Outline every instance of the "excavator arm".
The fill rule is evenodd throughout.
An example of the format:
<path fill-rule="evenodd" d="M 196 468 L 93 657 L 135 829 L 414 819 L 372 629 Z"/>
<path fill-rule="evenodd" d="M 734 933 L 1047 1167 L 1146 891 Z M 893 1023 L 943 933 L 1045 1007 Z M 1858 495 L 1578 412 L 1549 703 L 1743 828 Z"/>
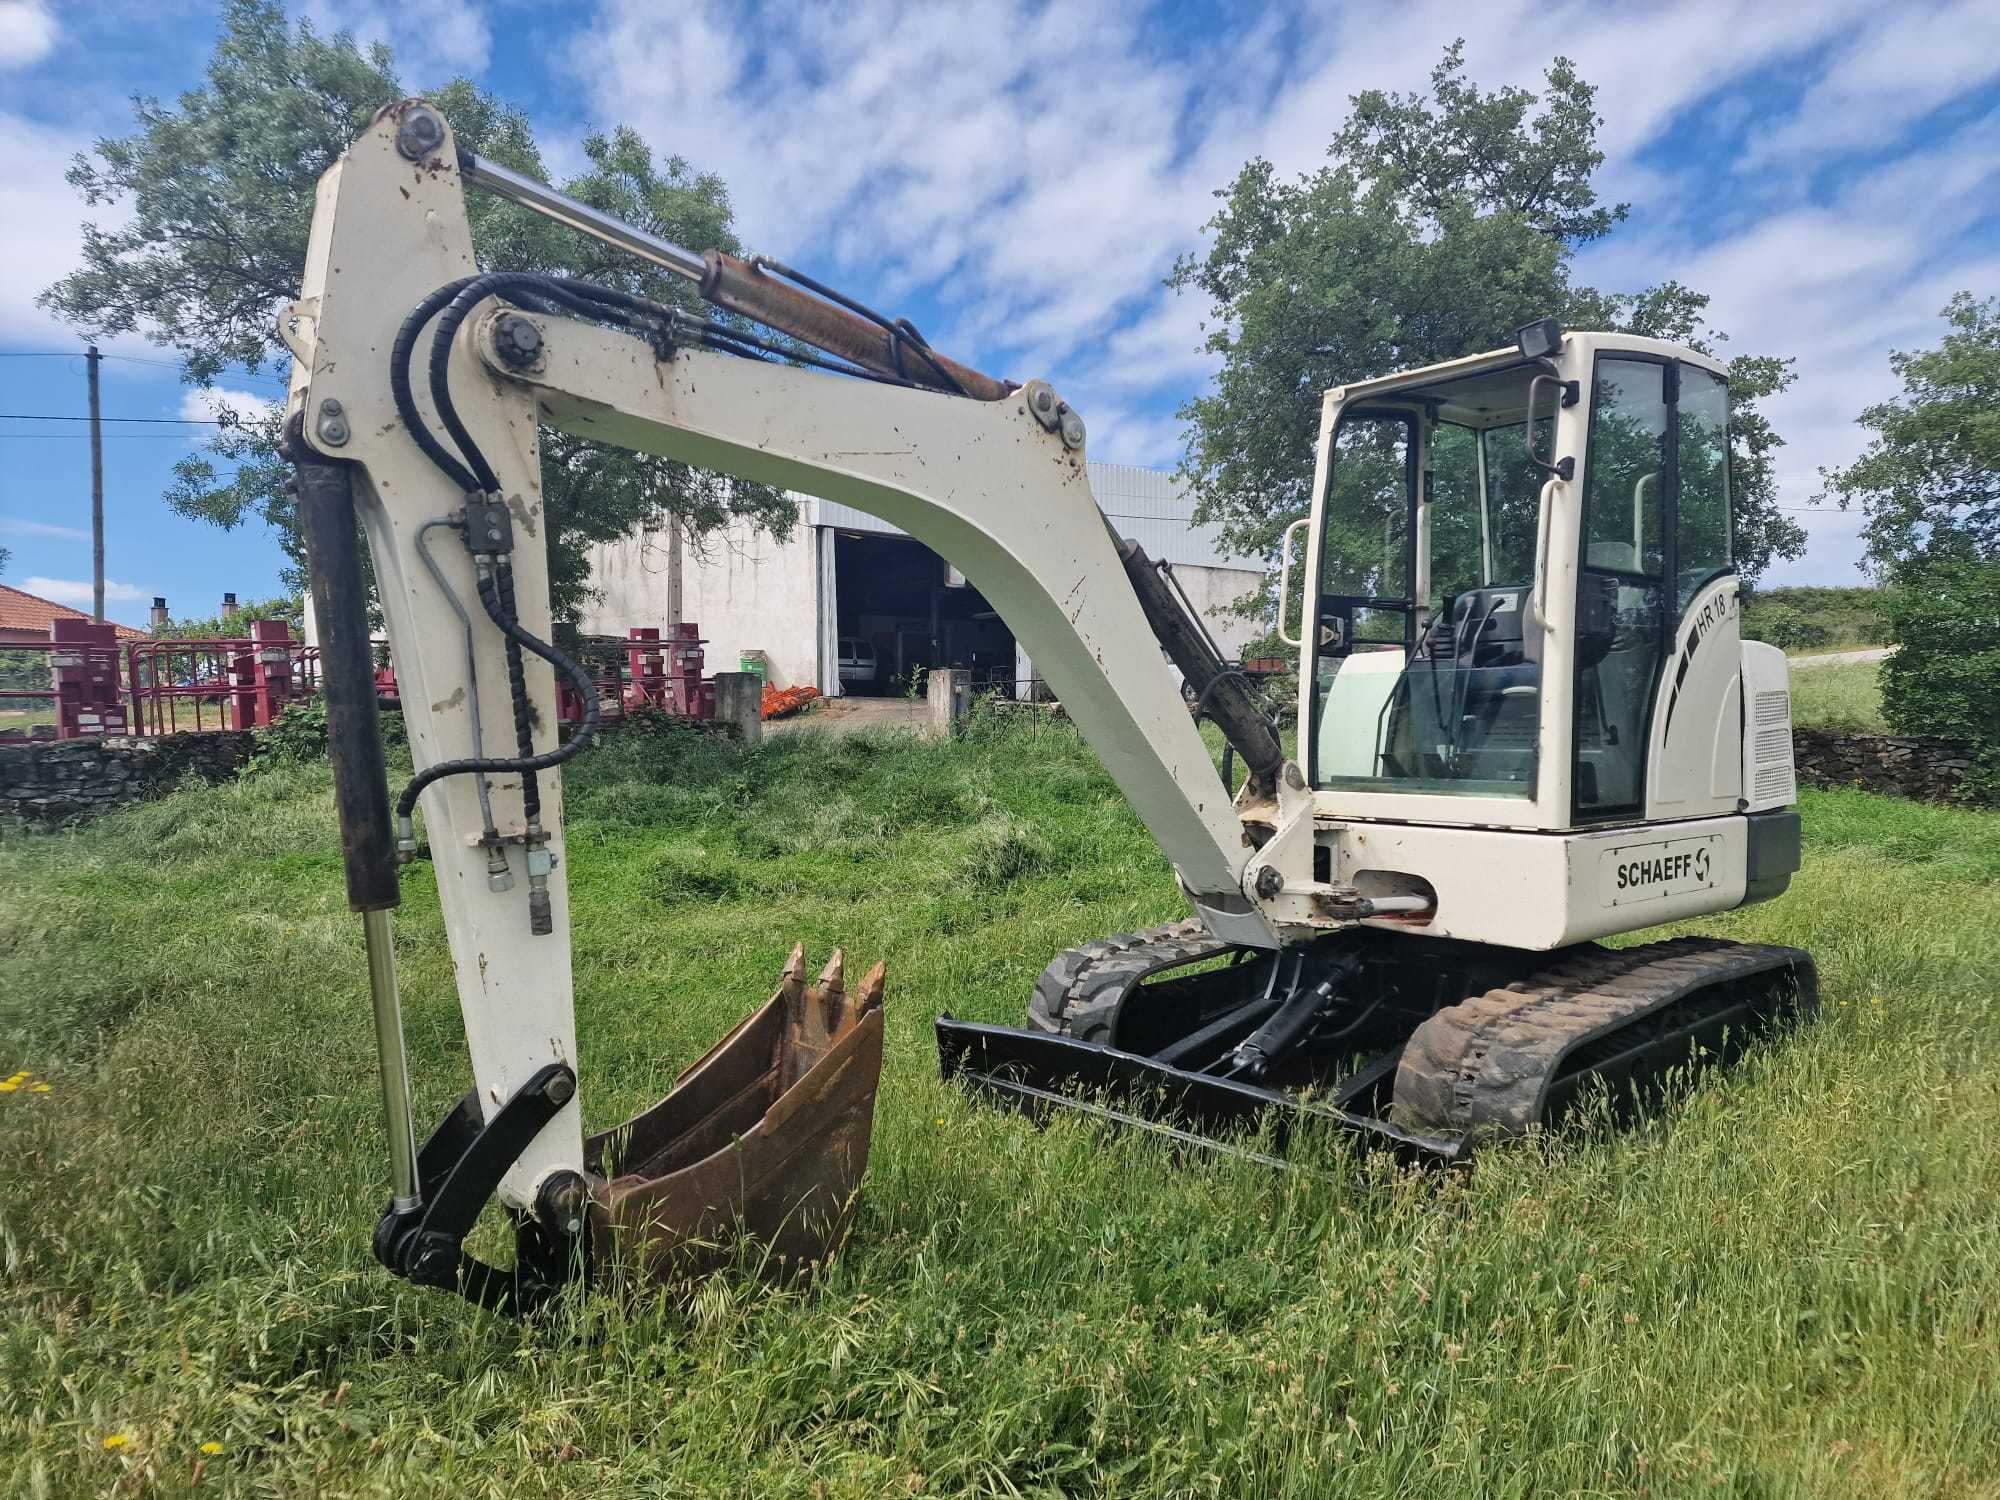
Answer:
<path fill-rule="evenodd" d="M 1243 883 L 1256 847 L 1202 741 L 1132 579 L 1143 557 L 1121 549 L 1088 487 L 1082 422 L 1041 382 L 1018 388 L 944 359 L 915 335 L 782 268 L 684 252 L 456 149 L 442 116 L 418 100 L 381 114 L 320 182 L 302 296 L 283 319 L 295 360 L 287 412 L 323 649 L 352 906 L 365 913 L 395 1185 L 376 1251 L 401 1273 L 498 1303 L 531 1299 L 464 1255 L 459 1242 L 489 1191 L 522 1219 L 522 1259 L 550 1285 L 588 1237 L 672 1196 L 656 1186 L 620 1199 L 601 1151 L 585 1149 L 578 1093 L 559 764 L 588 747 L 595 724 L 558 745 L 554 680 L 576 668 L 552 645 L 539 430 L 544 427 L 849 504 L 897 525 L 954 563 L 994 606 L 1047 678 L 1174 866 L 1195 909 L 1217 940 L 1269 950 L 1280 936 Z M 387 910 L 397 899 L 388 824 L 403 862 L 417 853 L 411 812 L 421 805 L 475 1075 L 473 1091 L 420 1149 L 412 1120 Z M 685 274 L 709 300 L 791 336 L 785 346 L 600 288 L 529 275 L 479 273 L 463 198 L 469 180 Z M 773 1095 L 860 1068 L 870 1109 L 881 1040 L 863 1036 L 880 978 L 848 997 L 837 964 L 811 989 L 796 962 L 773 1004 Z M 390 806 L 374 723 L 356 520 L 372 559 L 417 777 Z M 790 1163 L 834 1198 L 859 1170 L 850 1129 L 846 1164 Z M 1252 785 L 1268 805 L 1282 780 L 1275 738 L 1259 748 Z M 741 1148 L 747 1132 L 723 1113 L 684 1127 Z M 814 1086 L 821 1112 L 856 1109 L 852 1080 Z M 646 1168 L 657 1186 L 669 1157 L 690 1170 L 668 1142 Z M 653 1223 L 638 1239 L 683 1238 L 684 1225 Z M 700 1220 L 718 1205 L 688 1201 L 671 1210 Z"/>

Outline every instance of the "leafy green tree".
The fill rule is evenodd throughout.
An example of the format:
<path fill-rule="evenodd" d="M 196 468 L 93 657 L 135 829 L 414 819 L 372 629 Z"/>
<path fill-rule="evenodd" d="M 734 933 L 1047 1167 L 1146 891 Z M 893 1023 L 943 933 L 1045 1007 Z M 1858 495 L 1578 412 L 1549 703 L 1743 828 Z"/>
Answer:
<path fill-rule="evenodd" d="M 1942 312 L 1950 330 L 1936 349 L 1891 353 L 1890 368 L 1904 383 L 1901 395 L 1863 410 L 1857 421 L 1876 435 L 1862 455 L 1846 468 L 1822 471 L 1823 495 L 1845 508 L 1858 505 L 1866 518 L 1863 535 L 1870 559 L 1892 574 L 1944 558 L 1989 562 L 2000 556 L 2000 297 L 1981 300 L 1960 291 Z"/>
<path fill-rule="evenodd" d="M 323 37 L 305 20 L 290 27 L 276 0 L 229 0 L 204 82 L 169 105 L 148 97 L 134 100 L 135 133 L 98 142 L 67 173 L 89 207 L 124 206 L 130 214 L 118 227 L 86 226 L 82 266 L 42 294 L 42 305 L 95 337 L 137 331 L 179 353 L 188 382 L 208 387 L 234 369 L 285 368 L 273 310 L 299 293 L 317 179 L 380 107 L 405 95 L 385 46 L 358 47 L 347 32 Z M 663 515 L 695 537 L 743 516 L 783 536 L 796 516 L 783 492 L 549 432 L 542 445 L 551 569 L 558 619 L 573 621 L 588 591 L 584 549 Z M 634 131 L 621 129 L 585 140 L 586 171 L 560 185 L 567 193 L 676 242 L 738 252 L 726 187 L 677 156 L 660 160 Z M 167 499 L 181 513 L 231 528 L 253 517 L 271 524 L 297 567 L 303 553 L 277 450 L 277 418 L 226 418 L 206 451 L 182 461 Z M 467 204 L 481 265 L 589 277 L 660 301 L 696 306 L 684 282 L 508 204 L 474 194 Z M 525 115 L 461 79 L 431 94 L 465 145 L 496 161 L 546 180 L 548 175 Z"/>
<path fill-rule="evenodd" d="M 1183 406 L 1189 448 L 1181 472 L 1197 496 L 1200 516 L 1221 522 L 1227 543 L 1253 555 L 1271 555 L 1286 524 L 1307 511 L 1322 390 L 1363 377 L 1508 345 L 1519 325 L 1552 313 L 1570 327 L 1616 329 L 1709 347 L 1720 336 L 1705 325 L 1706 296 L 1674 281 L 1636 293 L 1608 293 L 1571 282 L 1575 251 L 1613 232 L 1627 208 L 1600 203 L 1592 180 L 1604 157 L 1596 144 L 1595 91 L 1565 58 L 1553 61 L 1540 92 L 1511 87 L 1485 92 L 1465 78 L 1462 43 L 1448 46 L 1425 93 L 1356 95 L 1318 170 L 1285 182 L 1267 160 L 1252 160 L 1220 191 L 1207 249 L 1179 260 L 1167 284 L 1210 301 L 1206 348 L 1221 360 L 1213 389 Z M 1775 558 L 1800 555 L 1805 532 L 1777 510 L 1773 455 L 1781 442 L 1757 404 L 1793 381 L 1790 359 L 1762 356 L 1735 360 L 1730 394 L 1738 565 L 1751 580 Z"/>
<path fill-rule="evenodd" d="M 1862 508 L 1867 555 L 1893 586 L 1889 628 L 1899 648 L 1882 670 L 1884 714 L 1898 730 L 1969 739 L 1978 747 L 1973 792 L 2000 801 L 2000 297 L 1981 300 L 1961 291 L 1942 312 L 1949 329 L 1937 348 L 1891 354 L 1890 367 L 1903 383 L 1901 395 L 1863 410 L 1858 422 L 1875 434 L 1864 453 L 1847 467 L 1822 472 L 1824 499 Z"/>

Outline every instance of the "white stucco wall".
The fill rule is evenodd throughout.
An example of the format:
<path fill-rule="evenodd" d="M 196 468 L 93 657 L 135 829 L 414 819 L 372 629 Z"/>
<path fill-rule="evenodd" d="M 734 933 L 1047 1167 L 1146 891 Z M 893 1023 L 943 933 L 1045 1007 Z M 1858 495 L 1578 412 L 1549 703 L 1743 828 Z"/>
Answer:
<path fill-rule="evenodd" d="M 771 683 L 780 687 L 818 682 L 818 615 L 817 532 L 806 524 L 795 525 L 789 538 L 782 542 L 739 522 L 687 549 L 683 568 L 684 618 L 697 624 L 706 640 L 707 671 L 736 671 L 741 652 L 759 648 L 768 655 Z M 624 634 L 628 627 L 665 624 L 666 570 L 665 534 L 640 532 L 590 549 L 591 582 L 601 596 L 584 608 L 582 624 L 586 633 Z"/>
<path fill-rule="evenodd" d="M 1239 659 L 1245 645 L 1264 636 L 1270 627 L 1267 621 L 1243 617 L 1232 611 L 1238 599 L 1257 590 L 1263 576 L 1254 570 L 1176 564 L 1172 573 L 1196 608 L 1227 659 Z"/>

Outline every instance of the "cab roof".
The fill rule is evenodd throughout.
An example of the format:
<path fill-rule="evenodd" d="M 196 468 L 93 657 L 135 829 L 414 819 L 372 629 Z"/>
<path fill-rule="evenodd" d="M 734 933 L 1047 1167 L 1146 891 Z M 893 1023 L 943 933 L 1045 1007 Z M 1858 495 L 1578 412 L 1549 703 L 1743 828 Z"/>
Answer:
<path fill-rule="evenodd" d="M 1334 387 L 1324 393 L 1327 405 L 1346 404 L 1388 395 L 1415 395 L 1430 387 L 1452 385 L 1453 405 L 1481 407 L 1477 399 L 1483 386 L 1497 391 L 1501 381 L 1485 382 L 1476 378 L 1483 375 L 1498 376 L 1541 366 L 1510 347 Z M 1711 356 L 1665 340 L 1611 332 L 1571 332 L 1564 335 L 1558 358 L 1566 367 L 1589 363 L 1597 354 L 1628 353 L 1684 362 L 1726 379 L 1728 367 Z M 1498 421 L 1506 410 L 1518 413 L 1521 403 L 1496 404 L 1486 409 L 1485 422 Z M 1471 425 L 1484 425 L 1476 418 Z"/>

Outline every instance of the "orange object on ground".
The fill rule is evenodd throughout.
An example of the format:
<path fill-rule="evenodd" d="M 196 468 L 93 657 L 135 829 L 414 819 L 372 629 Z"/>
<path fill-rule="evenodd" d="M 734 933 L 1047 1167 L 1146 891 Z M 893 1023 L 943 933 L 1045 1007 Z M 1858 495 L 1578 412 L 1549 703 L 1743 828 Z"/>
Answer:
<path fill-rule="evenodd" d="M 767 684 L 763 689 L 761 715 L 765 719 L 779 718 L 796 712 L 820 696 L 819 689 L 809 686 L 798 686 L 782 689 L 775 688 Z"/>

